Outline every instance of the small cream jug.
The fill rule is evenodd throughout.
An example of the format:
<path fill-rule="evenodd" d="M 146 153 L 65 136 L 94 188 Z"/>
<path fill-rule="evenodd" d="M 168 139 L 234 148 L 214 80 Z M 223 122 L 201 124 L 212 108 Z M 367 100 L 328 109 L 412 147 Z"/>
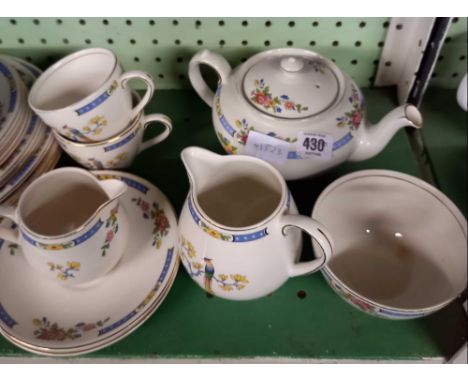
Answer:
<path fill-rule="evenodd" d="M 326 229 L 313 219 L 297 214 L 297 209 L 283 177 L 273 166 L 263 160 L 248 156 L 222 156 L 198 147 L 190 147 L 183 150 L 181 156 L 189 177 L 191 188 L 181 213 L 179 224 L 179 255 L 187 271 L 194 281 L 209 293 L 222 298 L 234 300 L 247 300 L 261 297 L 273 292 L 291 277 L 302 275 L 319 270 L 328 260 L 332 253 L 332 241 Z M 292 227 L 297 227 L 308 233 L 322 249 L 322 256 L 311 261 L 297 263 L 302 247 L 302 237 L 300 231 Z"/>
<path fill-rule="evenodd" d="M 0 216 L 9 218 L 17 224 L 17 230 L 0 227 L 0 238 L 19 244 L 28 263 L 45 277 L 67 286 L 90 282 L 104 275 L 116 265 L 124 251 L 127 240 L 127 225 L 125 213 L 119 206 L 119 196 L 125 192 L 127 187 L 123 182 L 116 180 L 98 180 L 91 173 L 79 168 L 68 167 L 54 170 L 43 175 L 30 184 L 21 197 L 17 207 L 0 206 Z"/>

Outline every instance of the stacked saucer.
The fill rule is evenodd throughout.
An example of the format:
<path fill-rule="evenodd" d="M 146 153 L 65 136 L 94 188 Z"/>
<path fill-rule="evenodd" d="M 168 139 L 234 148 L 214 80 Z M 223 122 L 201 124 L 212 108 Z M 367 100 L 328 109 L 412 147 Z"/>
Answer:
<path fill-rule="evenodd" d="M 20 59 L 10 56 L 0 55 L 0 204 L 15 204 L 25 187 L 41 174 L 54 168 L 60 156 L 61 150 L 54 140 L 49 128 L 32 112 L 27 103 L 28 89 L 41 72 L 38 68 Z"/>
<path fill-rule="evenodd" d="M 99 180 L 117 179 L 127 184 L 128 189 L 119 199 L 119 207 L 124 210 L 128 226 L 128 236 L 122 258 L 112 270 L 102 277 L 87 284 L 76 286 L 61 286 L 64 281 L 47 278 L 29 266 L 19 245 L 0 239 L 0 334 L 17 346 L 27 351 L 42 355 L 66 357 L 89 353 L 108 346 L 122 339 L 140 327 L 159 307 L 169 293 L 177 273 L 179 262 L 177 250 L 178 230 L 176 213 L 167 197 L 156 187 L 144 179 L 128 173 L 105 170 L 93 172 Z M 16 228 L 15 224 L 6 219 L 0 222 L 0 227 Z"/>

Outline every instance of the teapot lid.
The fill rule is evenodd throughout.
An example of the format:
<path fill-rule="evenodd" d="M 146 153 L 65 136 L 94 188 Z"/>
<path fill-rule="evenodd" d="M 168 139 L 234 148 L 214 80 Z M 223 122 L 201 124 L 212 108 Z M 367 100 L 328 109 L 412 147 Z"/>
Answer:
<path fill-rule="evenodd" d="M 325 59 L 318 55 L 284 54 L 268 55 L 253 64 L 246 72 L 243 83 L 244 94 L 253 106 L 263 112 L 273 116 L 292 119 L 309 117 L 323 112 L 331 106 L 339 95 L 340 84 L 333 70 Z"/>

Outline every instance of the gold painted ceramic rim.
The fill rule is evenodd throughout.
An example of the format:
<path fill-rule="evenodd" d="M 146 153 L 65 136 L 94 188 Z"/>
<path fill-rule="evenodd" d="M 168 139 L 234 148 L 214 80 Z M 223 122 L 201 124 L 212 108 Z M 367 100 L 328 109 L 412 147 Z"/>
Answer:
<path fill-rule="evenodd" d="M 79 108 L 79 105 L 88 103 L 94 99 L 99 94 L 107 89 L 108 83 L 116 71 L 119 66 L 118 60 L 114 52 L 108 49 L 102 48 L 88 48 L 86 49 L 78 50 L 62 58 L 40 74 L 36 79 L 29 91 L 28 102 L 30 107 L 36 111 L 36 113 L 50 113 Z M 38 97 L 37 93 L 39 92 L 44 84 L 51 76 L 55 74 L 55 71 L 67 65 L 74 60 L 79 59 L 91 54 L 99 54 L 99 53 L 107 55 L 112 57 L 114 62 L 111 71 L 107 76 L 92 93 L 81 99 L 66 106 L 53 109 L 40 108 L 33 104 L 33 98 Z"/>

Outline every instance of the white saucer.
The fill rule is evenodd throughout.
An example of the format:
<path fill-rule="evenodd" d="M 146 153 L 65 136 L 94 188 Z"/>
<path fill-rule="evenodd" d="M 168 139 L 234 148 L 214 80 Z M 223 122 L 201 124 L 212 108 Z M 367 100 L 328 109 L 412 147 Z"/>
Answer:
<path fill-rule="evenodd" d="M 46 127 L 46 131 L 45 136 L 42 142 L 39 142 L 30 156 L 24 163 L 21 163 L 19 168 L 11 175 L 6 184 L 2 185 L 0 188 L 0 202 L 1 202 L 14 192 L 33 172 L 48 155 L 50 151 L 55 150 L 58 144 L 52 134 L 49 127 Z"/>
<path fill-rule="evenodd" d="M 9 64 L 17 71 L 21 79 L 29 90 L 37 77 L 39 77 L 42 72 L 39 68 L 32 64 L 26 61 L 14 56 L 0 55 L 0 60 L 6 61 Z"/>
<path fill-rule="evenodd" d="M 12 151 L 7 158 L 3 161 L 0 160 L 0 180 L 0 188 L 5 183 L 14 171 L 19 169 L 24 162 L 32 155 L 39 145 L 44 140 L 47 128 L 39 118 L 38 116 L 31 113 L 29 121 L 23 125 L 27 128 L 22 134 L 18 134 L 19 140 L 19 144 L 13 147 Z"/>
<path fill-rule="evenodd" d="M 176 251 L 177 239 L 177 224 L 175 212 L 166 197 L 152 184 L 134 175 L 115 171 L 95 171 L 96 176 L 122 179 L 129 185 L 129 191 L 121 198 L 121 205 L 128 216 L 129 236 L 131 240 L 120 263 L 106 276 L 87 287 L 64 288 L 51 281 L 41 278 L 26 262 L 18 249 L 10 255 L 11 248 L 5 241 L 0 249 L 0 331 L 9 341 L 26 350 L 37 354 L 59 356 L 71 356 L 95 351 L 118 341 L 141 325 L 157 308 L 169 291 L 176 274 L 179 262 Z M 169 226 L 164 232 L 161 225 L 155 225 L 155 211 L 160 219 L 166 215 Z"/>
<path fill-rule="evenodd" d="M 12 135 L 12 130 L 23 118 L 23 114 L 28 111 L 25 86 L 16 70 L 7 62 L 0 59 L 0 150 L 6 148 L 9 144 L 8 139 L 11 139 Z"/>
<path fill-rule="evenodd" d="M 33 116 L 31 110 L 27 109 L 20 113 L 19 113 L 17 117 L 12 124 L 8 127 L 9 131 L 7 131 L 1 139 L 2 147 L 0 153 L 0 164 L 4 164 L 15 150 L 26 133 L 29 124 Z"/>
<path fill-rule="evenodd" d="M 14 189 L 14 191 L 10 192 L 9 195 L 1 200 L 1 205 L 16 205 L 21 195 L 28 186 L 37 178 L 43 174 L 55 168 L 57 164 L 60 159 L 62 151 L 58 145 L 53 145 L 51 149 L 47 153 L 44 159 L 38 165 L 35 170 Z"/>

